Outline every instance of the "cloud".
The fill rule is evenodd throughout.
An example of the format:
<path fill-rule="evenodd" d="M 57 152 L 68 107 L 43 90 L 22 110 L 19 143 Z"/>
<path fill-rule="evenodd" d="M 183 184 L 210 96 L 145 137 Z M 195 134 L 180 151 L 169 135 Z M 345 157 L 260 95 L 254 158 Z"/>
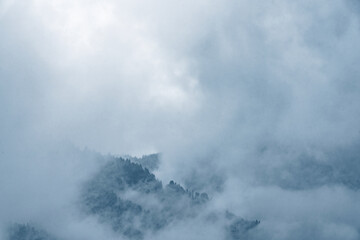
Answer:
<path fill-rule="evenodd" d="M 230 208 L 244 217 L 265 219 L 254 239 L 279 239 L 313 236 L 318 239 L 329 239 L 336 236 L 343 239 L 356 239 L 359 234 L 359 223 L 353 219 L 351 209 L 356 209 L 359 156 L 357 149 L 360 131 L 359 38 L 359 8 L 357 2 L 352 0 L 320 1 L 207 1 L 169 1 L 157 0 L 150 2 L 133 1 L 33 0 L 25 2 L 5 0 L 0 3 L 0 167 L 1 191 L 6 197 L 0 202 L 5 213 L 0 222 L 30 216 L 39 216 L 53 208 L 59 209 L 76 198 L 77 185 L 97 167 L 96 163 L 86 164 L 69 153 L 68 143 L 81 149 L 86 147 L 102 153 L 141 155 L 147 153 L 162 152 L 162 163 L 156 174 L 165 182 L 172 179 L 193 188 L 209 191 L 214 198 L 218 208 Z M 51 193 L 48 200 L 38 202 L 36 196 Z M 51 158 L 55 148 L 64 153 L 59 157 Z M 343 204 L 350 209 L 343 212 L 333 210 Z M 316 220 L 312 216 L 313 211 L 318 211 Z M 17 208 L 9 208 L 15 201 Z M 341 201 L 332 196 L 342 196 Z"/>

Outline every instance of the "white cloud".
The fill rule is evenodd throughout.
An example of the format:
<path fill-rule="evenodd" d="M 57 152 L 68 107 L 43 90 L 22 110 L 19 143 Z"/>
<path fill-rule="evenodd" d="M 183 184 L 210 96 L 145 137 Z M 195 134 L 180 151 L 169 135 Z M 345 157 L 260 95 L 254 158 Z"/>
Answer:
<path fill-rule="evenodd" d="M 27 154 L 36 158 L 39 151 L 51 149 L 42 143 L 68 141 L 81 148 L 85 146 L 101 152 L 140 154 L 156 151 L 163 151 L 163 164 L 158 173 L 164 179 L 176 178 L 185 183 L 190 172 L 199 168 L 207 161 L 213 174 L 224 175 L 226 190 L 223 196 L 219 193 L 221 205 L 227 201 L 221 197 L 229 195 L 247 204 L 233 208 L 251 217 L 258 217 L 245 210 L 268 212 L 265 230 L 279 229 L 281 237 L 296 231 L 299 205 L 306 213 L 302 220 L 307 223 L 313 220 L 306 211 L 306 203 L 318 194 L 329 198 L 337 193 L 349 199 L 347 203 L 354 208 L 359 197 L 350 190 L 316 190 L 308 192 L 293 192 L 267 186 L 279 184 L 271 177 L 290 162 L 296 162 L 302 154 L 327 164 L 330 150 L 356 145 L 360 133 L 359 80 L 359 12 L 350 1 L 270 1 L 175 1 L 156 0 L 151 2 L 133 1 L 34 0 L 25 2 L 6 0 L 0 2 L 0 106 L 2 110 L 0 132 L 0 149 L 7 158 L 1 165 L 8 177 L 16 179 L 17 168 L 24 160 L 29 168 L 36 159 L 23 159 Z M 322 220 L 327 219 L 329 223 L 320 224 L 319 229 L 330 229 L 337 224 L 339 236 L 345 239 L 354 239 L 359 223 L 330 221 L 326 212 L 334 207 L 332 198 L 319 214 Z M 289 198 L 292 203 L 284 202 L 291 213 L 286 215 L 271 211 L 272 206 L 264 200 L 278 195 Z M 241 198 L 242 183 L 245 189 L 262 185 L 249 193 L 256 206 Z M 40 161 L 39 165 L 45 166 L 34 171 L 47 171 L 46 163 Z M 289 217 L 289 226 L 276 218 Z M 332 160 L 338 167 L 343 160 L 336 158 Z M 334 210 L 334 216 L 347 216 Z M 20 185 L 27 181 L 20 179 Z"/>

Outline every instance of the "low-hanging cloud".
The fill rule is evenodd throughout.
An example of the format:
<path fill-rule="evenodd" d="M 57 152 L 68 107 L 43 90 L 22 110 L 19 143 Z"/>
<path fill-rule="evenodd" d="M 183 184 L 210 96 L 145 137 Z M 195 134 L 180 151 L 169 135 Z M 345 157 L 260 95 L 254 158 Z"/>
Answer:
<path fill-rule="evenodd" d="M 164 183 L 172 179 L 198 191 L 207 191 L 211 196 L 214 209 L 229 209 L 246 218 L 263 220 L 252 233 L 252 239 L 358 239 L 360 223 L 356 218 L 358 214 L 359 187 L 360 95 L 360 69 L 360 8 L 356 0 L 312 1 L 204 1 L 103 1 L 33 0 L 29 1 L 5 0 L 0 3 L 0 160 L 1 224 L 18 221 L 38 221 L 48 228 L 55 227 L 47 219 L 59 216 L 62 228 L 74 233 L 74 238 L 115 238 L 92 219 L 85 219 L 71 214 L 80 184 L 95 171 L 99 163 L 92 154 L 78 156 L 70 145 L 81 149 L 86 147 L 101 153 L 142 155 L 147 153 L 162 152 L 161 165 L 155 173 Z M 167 238 L 192 227 L 184 223 L 160 234 L 158 239 Z M 92 234 L 82 230 L 89 227 L 95 229 Z M 200 229 L 206 229 L 206 223 L 198 222 Z"/>

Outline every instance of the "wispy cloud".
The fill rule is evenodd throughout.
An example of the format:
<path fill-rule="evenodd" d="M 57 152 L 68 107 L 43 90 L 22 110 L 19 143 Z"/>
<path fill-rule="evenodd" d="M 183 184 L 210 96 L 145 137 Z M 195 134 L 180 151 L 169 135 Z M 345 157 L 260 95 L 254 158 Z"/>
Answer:
<path fill-rule="evenodd" d="M 155 174 L 165 181 L 174 179 L 188 186 L 210 191 L 218 208 L 228 208 L 245 217 L 264 220 L 253 237 L 259 239 L 302 239 L 311 236 L 315 239 L 358 239 L 360 222 L 356 220 L 358 195 L 357 190 L 359 164 L 360 104 L 360 71 L 358 65 L 360 58 L 359 4 L 354 0 L 316 1 L 204 1 L 101 1 L 36 0 L 26 1 L 7 0 L 0 3 L 0 190 L 2 197 L 0 209 L 3 213 L 0 219 L 3 223 L 27 216 L 39 216 L 50 209 L 61 209 L 76 198 L 77 184 L 95 169 L 95 163 L 87 169 L 85 163 L 68 153 L 68 143 L 81 149 L 86 147 L 102 153 L 141 155 L 145 153 L 162 152 L 162 164 Z M 49 199 L 38 201 L 36 195 L 44 196 L 48 193 Z M 52 157 L 53 151 L 64 152 L 60 157 Z M 52 191 L 54 185 L 59 191 Z"/>

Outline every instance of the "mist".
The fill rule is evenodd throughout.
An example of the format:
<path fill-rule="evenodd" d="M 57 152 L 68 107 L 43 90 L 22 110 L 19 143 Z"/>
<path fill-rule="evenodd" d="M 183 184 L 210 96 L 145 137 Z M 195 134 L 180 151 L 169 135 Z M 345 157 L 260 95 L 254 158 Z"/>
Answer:
<path fill-rule="evenodd" d="M 80 211 L 78 206 L 82 186 L 97 173 L 108 156 L 138 156 L 160 153 L 159 167 L 152 171 L 164 185 L 172 180 L 191 190 L 207 193 L 211 200 L 202 212 L 189 222 L 183 221 L 168 226 L 154 235 L 145 235 L 144 239 L 222 239 L 225 219 L 215 223 L 207 221 L 207 213 L 228 210 L 245 219 L 260 220 L 260 224 L 249 232 L 247 239 L 360 239 L 359 203 L 360 167 L 360 5 L 356 0 L 310 1 L 236 1 L 232 0 L 198 1 L 109 1 L 30 0 L 25 2 L 16 0 L 0 0 L 0 238 L 6 239 L 7 226 L 12 223 L 31 223 L 62 239 L 127 239 L 111 231 L 111 227 Z"/>

